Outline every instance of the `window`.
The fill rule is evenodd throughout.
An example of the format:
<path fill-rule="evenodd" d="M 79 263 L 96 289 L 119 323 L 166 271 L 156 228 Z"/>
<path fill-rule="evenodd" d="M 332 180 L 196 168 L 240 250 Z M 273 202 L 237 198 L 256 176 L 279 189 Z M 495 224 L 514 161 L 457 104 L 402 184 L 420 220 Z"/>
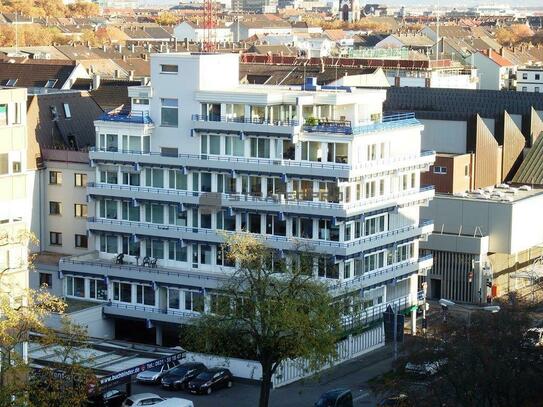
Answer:
<path fill-rule="evenodd" d="M 203 293 L 192 291 L 184 291 L 185 306 L 185 310 L 197 312 L 204 312 L 204 297 Z"/>
<path fill-rule="evenodd" d="M 61 246 L 62 244 L 62 233 L 58 232 L 50 232 L 50 245 L 57 246 Z"/>
<path fill-rule="evenodd" d="M 328 162 L 343 163 L 348 163 L 348 143 L 328 143 L 328 153 L 327 160 Z"/>
<path fill-rule="evenodd" d="M 414 251 L 414 242 L 413 244 L 412 242 L 407 244 L 399 245 L 397 249 L 397 260 L 398 262 L 405 261 L 413 257 Z"/>
<path fill-rule="evenodd" d="M 163 188 L 164 186 L 164 170 L 160 169 L 151 169 L 149 168 L 145 170 L 145 178 L 146 186 L 150 186 L 158 188 Z"/>
<path fill-rule="evenodd" d="M 220 136 L 214 135 L 201 135 L 201 154 L 207 154 L 220 155 L 221 153 L 220 147 L 221 143 Z"/>
<path fill-rule="evenodd" d="M 85 297 L 85 279 L 81 277 L 68 276 L 66 279 L 66 295 L 74 297 L 81 297 L 79 298 Z"/>
<path fill-rule="evenodd" d="M 522 89 L 523 92 L 526 92 L 527 91 L 527 87 L 525 86 L 523 86 Z"/>
<path fill-rule="evenodd" d="M 140 186 L 140 174 L 138 173 L 124 172 L 122 174 L 122 183 L 125 185 Z"/>
<path fill-rule="evenodd" d="M 115 282 L 113 284 L 113 300 L 122 302 L 129 303 L 132 301 L 132 291 L 131 293 L 132 288 L 131 284 L 127 283 Z"/>
<path fill-rule="evenodd" d="M 44 87 L 47 88 L 53 88 L 58 81 L 57 79 L 48 79 Z"/>
<path fill-rule="evenodd" d="M 168 259 L 176 261 L 185 262 L 187 261 L 187 247 L 183 245 L 180 241 L 169 241 L 168 244 Z"/>
<path fill-rule="evenodd" d="M 161 125 L 165 127 L 178 127 L 178 99 L 161 98 Z"/>
<path fill-rule="evenodd" d="M 66 118 L 69 119 L 72 117 L 71 114 L 70 107 L 68 103 L 64 103 L 63 106 L 64 111 L 65 115 Z"/>
<path fill-rule="evenodd" d="M 118 241 L 117 236 L 113 235 L 103 235 L 101 236 L 100 237 L 100 251 L 113 254 L 117 254 L 118 252 Z"/>
<path fill-rule="evenodd" d="M 180 307 L 180 290 L 176 289 L 170 289 L 172 288 L 168 289 L 168 308 L 173 309 L 179 309 Z"/>
<path fill-rule="evenodd" d="M 522 79 L 527 80 L 528 78 L 528 74 L 527 73 L 523 73 L 522 75 Z"/>
<path fill-rule="evenodd" d="M 286 220 L 282 220 L 276 215 L 266 215 L 266 234 L 282 236 L 286 236 Z"/>
<path fill-rule="evenodd" d="M 117 201 L 109 199 L 105 199 L 100 202 L 100 214 L 99 212 L 100 217 L 108 219 L 117 219 Z"/>
<path fill-rule="evenodd" d="M 240 137 L 226 136 L 225 139 L 225 154 L 235 156 L 245 156 L 245 144 L 244 140 L 240 139 Z"/>
<path fill-rule="evenodd" d="M 40 287 L 44 287 L 51 288 L 52 286 L 52 274 L 39 272 L 39 285 Z"/>
<path fill-rule="evenodd" d="M 132 101 L 133 104 L 148 105 L 149 105 L 149 99 L 145 98 L 133 98 Z"/>
<path fill-rule="evenodd" d="M 122 218 L 123 220 L 134 221 L 140 221 L 140 208 L 139 206 L 135 206 L 133 201 L 123 201 L 121 205 L 121 212 Z"/>
<path fill-rule="evenodd" d="M 136 302 L 140 304 L 151 306 L 155 306 L 155 291 L 152 286 L 138 284 L 136 287 Z"/>
<path fill-rule="evenodd" d="M 540 80 L 540 74 L 535 74 L 535 80 Z"/>
<path fill-rule="evenodd" d="M 175 74 L 178 73 L 178 65 L 168 64 L 161 64 L 161 73 Z"/>
<path fill-rule="evenodd" d="M 154 239 L 147 243 L 146 254 L 149 257 L 153 257 L 157 259 L 164 259 L 164 243 L 162 240 Z"/>
<path fill-rule="evenodd" d="M 140 243 L 135 241 L 134 238 L 127 236 L 123 236 L 122 241 L 122 253 L 127 255 L 136 256 L 140 256 Z"/>
<path fill-rule="evenodd" d="M 61 215 L 62 209 L 61 211 L 62 205 L 60 202 L 52 201 L 50 201 L 49 204 L 49 211 L 50 215 Z"/>
<path fill-rule="evenodd" d="M 19 79 L 8 79 L 5 86 L 14 87 L 16 84 L 18 80 Z"/>
<path fill-rule="evenodd" d="M 49 184 L 54 185 L 61 185 L 62 183 L 62 172 L 56 171 L 49 171 Z"/>
<path fill-rule="evenodd" d="M 89 279 L 89 287 L 90 291 L 89 294 L 90 298 L 98 300 L 107 300 L 107 286 L 103 279 Z"/>
<path fill-rule="evenodd" d="M 332 258 L 323 257 L 319 257 L 317 262 L 317 266 L 318 276 L 321 277 L 335 279 L 339 279 L 339 269 L 338 264 L 334 263 Z"/>
<path fill-rule="evenodd" d="M 161 147 L 161 156 L 168 157 L 178 157 L 179 153 L 178 152 L 178 148 L 170 147 Z"/>
<path fill-rule="evenodd" d="M 168 223 L 174 225 L 183 226 L 187 226 L 187 211 L 183 211 L 179 206 L 175 205 L 170 205 L 169 207 L 168 216 Z"/>
<path fill-rule="evenodd" d="M 301 158 L 303 160 L 320 162 L 322 159 L 321 142 L 307 141 L 302 143 L 302 147 Z"/>
<path fill-rule="evenodd" d="M 222 193 L 231 194 L 236 193 L 236 179 L 230 175 L 228 174 L 217 174 L 217 192 Z"/>
<path fill-rule="evenodd" d="M 176 170 L 170 170 L 169 173 L 169 188 L 174 189 L 183 190 L 187 190 L 187 175 L 180 171 Z"/>
<path fill-rule="evenodd" d="M 534 91 L 535 93 L 539 93 L 540 92 L 540 88 L 538 87 L 534 87 Z"/>
<path fill-rule="evenodd" d="M 118 182 L 118 175 L 116 171 L 101 171 L 100 174 L 100 182 L 110 184 L 117 184 Z"/>
<path fill-rule="evenodd" d="M 295 147 L 294 143 L 290 140 L 283 140 L 282 144 L 283 142 L 282 148 L 283 146 L 282 154 L 282 158 L 286 160 L 294 160 L 295 158 Z M 282 141 L 277 141 L 278 144 Z"/>
<path fill-rule="evenodd" d="M 74 216 L 77 217 L 87 217 L 87 205 L 85 204 L 74 204 Z"/>
<path fill-rule="evenodd" d="M 217 222 L 217 229 L 222 230 L 235 231 L 236 229 L 236 217 L 234 213 L 230 215 L 228 211 L 221 211 L 216 214 Z"/>
<path fill-rule="evenodd" d="M 160 204 L 146 204 L 145 207 L 145 221 L 148 222 L 158 224 L 164 224 L 164 205 Z"/>
<path fill-rule="evenodd" d="M 433 168 L 433 172 L 436 174 L 447 174 L 447 169 L 446 167 L 438 166 L 434 166 Z"/>
<path fill-rule="evenodd" d="M 75 234 L 75 247 L 78 248 L 88 248 L 88 239 L 87 235 Z"/>
<path fill-rule="evenodd" d="M 319 239 L 322 240 L 339 241 L 339 225 L 333 225 L 331 220 L 323 219 L 319 219 Z"/>
<path fill-rule="evenodd" d="M 364 236 L 367 236 L 383 232 L 387 230 L 387 226 L 388 214 L 382 214 L 366 218 L 364 222 Z"/>
<path fill-rule="evenodd" d="M 250 138 L 250 156 L 258 158 L 270 158 L 270 140 L 266 138 Z"/>
<path fill-rule="evenodd" d="M 7 153 L 3 154 L 0 154 L 0 175 L 4 175 L 9 173 L 9 158 Z"/>
<path fill-rule="evenodd" d="M 367 255 L 364 258 L 364 269 L 366 272 L 378 269 L 384 267 L 385 263 L 385 251 L 381 251 L 379 252 Z"/>

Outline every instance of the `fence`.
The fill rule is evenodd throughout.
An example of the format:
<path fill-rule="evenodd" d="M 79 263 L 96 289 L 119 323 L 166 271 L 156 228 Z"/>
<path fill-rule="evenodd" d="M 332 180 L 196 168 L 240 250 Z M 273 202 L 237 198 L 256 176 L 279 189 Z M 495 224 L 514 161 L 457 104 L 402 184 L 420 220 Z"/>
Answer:
<path fill-rule="evenodd" d="M 337 344 L 337 358 L 330 363 L 322 366 L 319 371 L 326 369 L 384 346 L 384 328 L 382 323 L 380 325 L 365 332 L 359 335 L 351 336 Z M 275 388 L 287 385 L 316 373 L 310 370 L 307 362 L 300 360 L 289 360 L 282 363 L 277 370 L 272 379 L 273 387 Z"/>

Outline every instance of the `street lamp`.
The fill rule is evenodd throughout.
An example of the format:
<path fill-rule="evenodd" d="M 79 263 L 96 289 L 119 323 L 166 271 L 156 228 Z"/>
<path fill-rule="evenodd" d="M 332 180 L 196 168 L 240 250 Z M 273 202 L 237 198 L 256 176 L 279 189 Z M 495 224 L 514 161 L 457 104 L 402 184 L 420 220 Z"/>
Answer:
<path fill-rule="evenodd" d="M 467 321 L 468 333 L 469 336 L 469 329 L 471 326 L 471 312 L 475 310 L 479 310 L 491 313 L 496 313 L 500 311 L 500 306 L 495 305 L 480 307 L 470 308 L 466 306 L 460 305 L 450 300 L 443 298 L 439 300 L 439 304 L 441 305 L 444 312 L 450 307 L 453 308 L 458 308 L 463 309 L 467 311 L 468 319 Z"/>

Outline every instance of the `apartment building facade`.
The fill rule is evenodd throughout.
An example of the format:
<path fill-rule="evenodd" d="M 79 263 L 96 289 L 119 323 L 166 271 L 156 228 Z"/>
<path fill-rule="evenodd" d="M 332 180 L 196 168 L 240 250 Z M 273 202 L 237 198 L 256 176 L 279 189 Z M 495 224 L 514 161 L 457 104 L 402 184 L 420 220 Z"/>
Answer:
<path fill-rule="evenodd" d="M 26 103 L 27 93 L 25 88 L 10 88 L 2 87 L 0 91 L 0 133 L 2 140 L 0 147 L 0 189 L 2 193 L 0 197 L 0 290 L 4 293 L 9 293 L 11 299 L 15 300 L 29 287 L 28 276 L 28 247 L 33 244 L 31 233 L 35 219 L 35 207 L 33 202 L 36 173 L 36 165 L 33 146 L 29 145 L 27 138 L 26 113 Z"/>
<path fill-rule="evenodd" d="M 89 247 L 95 250 L 84 255 L 61 259 L 59 266 L 65 297 L 103 303 L 103 315 L 116 320 L 116 337 L 125 335 L 127 318 L 151 334 L 145 338 L 160 344 L 176 338 L 179 325 L 202 312 L 214 312 L 221 298 L 220 285 L 236 267 L 229 262 L 222 244 L 225 235 L 248 233 L 262 240 L 277 252 L 277 264 L 292 263 L 301 244 L 316 254 L 314 276 L 326 282 L 337 301 L 342 301 L 346 320 L 356 320 L 366 309 L 384 309 L 390 302 L 407 309 L 417 303 L 418 275 L 432 266 L 431 257 L 418 258 L 419 240 L 432 230 L 433 224 L 420 218 L 419 207 L 433 198 L 434 188 L 420 186 L 420 172 L 428 169 L 435 159 L 434 151 L 420 151 L 421 124 L 411 115 L 385 116 L 381 113 L 386 91 L 320 86 L 310 79 L 304 86 L 239 85 L 239 57 L 233 54 L 155 54 L 151 57 L 152 85 L 129 88 L 133 108 L 129 115 L 103 115 L 96 123 L 96 147 L 88 155 L 97 180 L 87 184 Z M 221 75 L 216 74 L 216 66 L 221 66 Z"/>
<path fill-rule="evenodd" d="M 521 92 L 534 92 L 536 93 L 543 92 L 543 66 L 534 66 L 532 67 L 522 67 L 517 69 L 516 80 L 516 91 Z"/>

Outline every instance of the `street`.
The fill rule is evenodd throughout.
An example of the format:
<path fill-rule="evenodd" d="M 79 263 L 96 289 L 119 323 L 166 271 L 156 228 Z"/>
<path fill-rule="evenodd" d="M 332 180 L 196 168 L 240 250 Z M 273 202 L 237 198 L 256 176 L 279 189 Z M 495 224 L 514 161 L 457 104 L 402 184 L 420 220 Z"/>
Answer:
<path fill-rule="evenodd" d="M 321 394 L 328 390 L 341 387 L 351 389 L 355 406 L 375 406 L 378 400 L 370 394 L 367 382 L 378 375 L 390 370 L 392 361 L 392 348 L 388 346 L 347 362 L 309 378 L 297 382 L 287 386 L 272 390 L 270 401 L 270 407 L 288 407 L 313 406 Z M 258 404 L 259 386 L 251 383 L 235 382 L 231 389 L 222 389 L 210 395 L 192 395 L 184 391 L 176 392 L 164 390 L 157 386 L 133 384 L 133 393 L 151 392 L 167 397 L 178 397 L 193 400 L 196 407 L 253 407 Z"/>

